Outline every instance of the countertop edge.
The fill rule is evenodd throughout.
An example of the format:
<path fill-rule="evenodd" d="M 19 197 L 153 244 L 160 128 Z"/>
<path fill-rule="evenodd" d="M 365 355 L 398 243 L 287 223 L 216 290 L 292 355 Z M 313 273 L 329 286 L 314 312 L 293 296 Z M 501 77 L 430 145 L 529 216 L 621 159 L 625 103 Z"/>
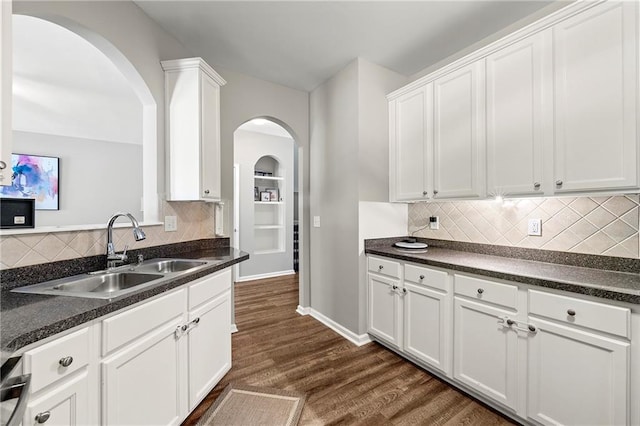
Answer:
<path fill-rule="evenodd" d="M 365 249 L 365 254 L 369 254 L 437 267 L 494 278 L 521 283 L 534 286 L 566 291 L 609 300 L 634 304 L 640 304 L 640 295 L 626 292 L 622 289 L 607 289 L 599 287 L 595 287 L 585 284 L 583 285 L 564 281 L 533 277 L 504 272 L 495 271 L 429 259 L 415 257 L 408 254 L 400 253 L 391 253 L 387 250 L 372 248 L 370 247 Z"/>
<path fill-rule="evenodd" d="M 239 256 L 223 262 L 210 265 L 202 269 L 155 287 L 131 294 L 102 306 L 87 310 L 59 321 L 55 322 L 17 336 L 5 343 L 1 349 L 2 353 L 14 353 L 27 346 L 62 332 L 92 321 L 171 290 L 213 273 L 249 259 L 249 254 L 241 251 Z M 67 297 L 65 296 L 50 296 L 54 297 Z"/>

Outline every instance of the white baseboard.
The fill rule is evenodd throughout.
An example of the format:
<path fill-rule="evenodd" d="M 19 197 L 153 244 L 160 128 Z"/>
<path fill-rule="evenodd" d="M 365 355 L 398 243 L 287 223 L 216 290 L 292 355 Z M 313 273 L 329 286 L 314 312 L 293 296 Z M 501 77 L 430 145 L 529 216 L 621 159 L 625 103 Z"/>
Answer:
<path fill-rule="evenodd" d="M 235 333 L 238 332 L 238 329 L 236 324 L 235 323 L 231 325 L 231 333 Z"/>
<path fill-rule="evenodd" d="M 284 271 L 280 271 L 271 273 L 260 274 L 248 276 L 236 277 L 235 282 L 242 282 L 255 280 L 282 276 L 289 275 L 294 275 L 296 271 L 292 270 L 288 270 Z"/>
<path fill-rule="evenodd" d="M 310 315 L 317 320 L 333 330 L 357 346 L 362 346 L 371 342 L 369 335 L 367 334 L 358 335 L 349 330 L 336 322 L 310 307 L 305 308 L 300 306 L 298 306 L 297 312 L 302 315 Z"/>
<path fill-rule="evenodd" d="M 311 311 L 311 308 L 309 307 L 303 307 L 300 305 L 297 306 L 296 312 L 301 315 L 306 316 L 304 315 L 309 315 Z"/>

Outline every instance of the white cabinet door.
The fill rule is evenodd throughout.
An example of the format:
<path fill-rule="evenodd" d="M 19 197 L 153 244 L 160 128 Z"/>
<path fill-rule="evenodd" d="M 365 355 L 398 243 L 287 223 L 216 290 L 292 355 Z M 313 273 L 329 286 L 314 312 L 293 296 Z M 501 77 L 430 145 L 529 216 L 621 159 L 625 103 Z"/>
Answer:
<path fill-rule="evenodd" d="M 551 30 L 547 30 L 508 46 L 486 57 L 487 119 L 487 192 L 491 195 L 510 195 L 543 193 L 543 145 L 546 139 L 548 143 L 553 136 L 549 124 L 553 118 L 551 101 L 553 72 L 552 63 Z"/>
<path fill-rule="evenodd" d="M 529 317 L 529 322 L 537 327 L 537 332 L 530 335 L 528 346 L 528 416 L 535 421 L 549 425 L 620 425 L 629 424 L 628 412 L 629 402 L 629 343 L 608 338 L 595 334 Z"/>
<path fill-rule="evenodd" d="M 484 60 L 480 60 L 456 70 L 434 81 L 434 198 L 481 197 L 486 187 L 485 176 L 485 139 Z"/>
<path fill-rule="evenodd" d="M 399 281 L 378 276 L 373 274 L 369 274 L 368 281 L 368 332 L 385 341 L 398 349 L 402 349 L 402 324 L 403 318 L 401 301 L 398 292 L 399 288 Z"/>
<path fill-rule="evenodd" d="M 202 127 L 201 142 L 201 195 L 204 200 L 220 200 L 221 196 L 220 148 L 220 113 L 219 96 L 220 88 L 207 74 L 201 74 L 201 123 Z"/>
<path fill-rule="evenodd" d="M 140 339 L 102 362 L 103 425 L 170 425 L 179 424 L 184 410 L 182 398 L 187 398 L 180 393 L 182 374 L 180 368 L 186 360 L 180 359 L 179 342 L 175 332 L 178 327 L 184 323 L 184 319 L 180 318 L 164 325 L 145 337 Z"/>
<path fill-rule="evenodd" d="M 12 172 L 11 165 L 12 143 L 12 77 L 13 73 L 12 62 L 12 0 L 0 2 L 0 103 L 1 107 L 0 116 L 0 185 L 11 185 L 11 178 Z"/>
<path fill-rule="evenodd" d="M 450 311 L 446 294 L 423 287 L 405 283 L 404 310 L 404 350 L 410 354 L 449 375 L 449 333 Z"/>
<path fill-rule="evenodd" d="M 454 301 L 454 378 L 501 404 L 512 409 L 516 409 L 517 379 L 517 335 L 515 331 L 501 325 L 500 316 L 515 316 L 511 312 L 480 303 L 465 300 L 455 296 Z"/>
<path fill-rule="evenodd" d="M 25 411 L 23 426 L 35 426 L 46 422 L 47 426 L 53 425 L 68 426 L 82 426 L 99 423 L 94 419 L 90 419 L 89 396 L 89 380 L 86 367 L 73 376 L 60 381 L 47 391 L 39 394 L 39 396 L 30 400 Z"/>
<path fill-rule="evenodd" d="M 638 186 L 637 109 L 638 88 L 637 71 L 638 44 L 637 39 L 638 2 L 611 2 L 600 4 L 553 26 L 555 61 L 555 192 L 611 189 L 634 188 Z"/>
<path fill-rule="evenodd" d="M 432 104 L 433 98 L 431 82 L 390 102 L 390 201 L 407 201 L 428 199 L 431 182 L 428 175 L 432 149 Z"/>
<path fill-rule="evenodd" d="M 231 301 L 230 290 L 199 308 L 192 311 L 189 316 L 188 347 L 189 409 L 193 410 L 197 405 L 231 368 Z"/>

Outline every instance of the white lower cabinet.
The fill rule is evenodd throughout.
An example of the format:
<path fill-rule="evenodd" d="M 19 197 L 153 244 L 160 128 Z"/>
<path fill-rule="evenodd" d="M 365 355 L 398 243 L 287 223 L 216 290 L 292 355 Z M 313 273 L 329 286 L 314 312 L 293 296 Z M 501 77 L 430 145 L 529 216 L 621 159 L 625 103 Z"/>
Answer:
<path fill-rule="evenodd" d="M 231 332 L 220 325 L 228 323 L 231 316 L 231 300 L 230 291 L 227 290 L 224 294 L 198 308 L 191 311 L 189 315 L 190 328 L 188 332 L 189 400 L 189 410 L 193 410 L 231 368 Z"/>
<path fill-rule="evenodd" d="M 179 341 L 175 331 L 183 322 L 181 318 L 159 328 L 146 337 L 124 349 L 102 363 L 102 381 L 103 425 L 175 425 L 180 423 L 182 411 L 180 401 L 179 385 L 181 378 L 181 364 Z"/>
<path fill-rule="evenodd" d="M 454 335 L 454 378 L 507 407 L 515 410 L 517 393 L 517 333 L 509 327 L 504 327 L 502 318 L 513 316 L 512 312 L 485 304 L 471 301 L 455 296 Z"/>
<path fill-rule="evenodd" d="M 183 287 L 139 304 L 109 317 L 99 319 L 84 327 L 25 351 L 23 373 L 32 373 L 32 395 L 23 420 L 23 426 L 43 423 L 57 425 L 179 425 L 231 368 L 231 270 L 228 268 L 189 283 Z"/>
<path fill-rule="evenodd" d="M 388 278 L 380 276 L 374 274 L 370 274 L 368 280 L 368 332 L 384 340 L 390 345 L 398 349 L 402 349 L 402 320 L 403 320 L 401 299 L 398 290 L 401 291 L 398 280 Z"/>
<path fill-rule="evenodd" d="M 637 306 L 507 282 L 500 280 L 419 266 L 410 263 L 369 256 L 368 331 L 374 338 L 420 365 L 519 421 L 539 425 L 640 425 L 640 410 L 636 403 L 640 395 L 640 310 Z M 383 276 L 377 271 L 390 271 L 394 277 Z"/>
<path fill-rule="evenodd" d="M 37 397 L 32 397 L 27 406 L 22 424 L 24 426 L 34 426 L 45 423 L 49 425 L 61 425 L 83 426 L 97 423 L 90 418 L 89 397 L 89 379 L 86 367 L 73 375 L 61 381 L 45 391 L 38 393 Z"/>
<path fill-rule="evenodd" d="M 629 369 L 630 343 L 570 327 L 555 324 L 548 321 L 530 318 L 529 323 L 536 325 L 537 331 L 529 338 L 528 355 L 528 413 L 529 418 L 546 425 L 625 425 L 630 423 L 628 415 L 629 387 Z"/>

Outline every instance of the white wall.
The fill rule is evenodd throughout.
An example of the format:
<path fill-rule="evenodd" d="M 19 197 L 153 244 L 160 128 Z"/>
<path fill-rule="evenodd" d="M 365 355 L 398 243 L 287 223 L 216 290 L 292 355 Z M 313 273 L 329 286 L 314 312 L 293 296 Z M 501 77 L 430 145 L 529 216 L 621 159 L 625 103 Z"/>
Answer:
<path fill-rule="evenodd" d="M 141 217 L 142 175 L 142 146 L 115 142 L 101 141 L 25 132 L 13 131 L 13 152 L 20 153 L 59 157 L 59 211 L 37 210 L 35 218 L 36 226 L 53 226 L 74 225 L 80 223 L 107 223 L 111 215 L 118 211 L 127 211 L 137 217 Z"/>
<path fill-rule="evenodd" d="M 242 130 L 236 130 L 234 137 L 234 158 L 240 169 L 239 203 L 240 207 L 240 249 L 250 254 L 250 260 L 241 263 L 239 267 L 241 279 L 258 275 L 274 274 L 280 272 L 292 271 L 293 267 L 293 160 L 294 144 L 293 139 Z M 286 204 L 281 205 L 254 206 L 254 167 L 261 157 L 270 156 L 276 158 L 279 163 L 279 174 L 286 178 L 281 185 L 280 194 Z M 283 220 L 284 225 L 282 247 L 284 251 L 280 253 L 260 254 L 256 253 L 255 244 L 257 238 L 254 233 L 254 227 L 255 209 L 263 209 L 267 212 L 284 213 Z M 262 181 L 262 185 L 268 182 Z"/>
<path fill-rule="evenodd" d="M 311 275 L 311 307 L 356 334 L 365 333 L 365 282 L 361 267 L 361 246 L 364 238 L 406 234 L 406 207 L 391 206 L 386 203 L 369 203 L 361 207 L 360 201 L 388 201 L 388 118 L 386 94 L 406 83 L 406 77 L 358 58 L 340 72 L 311 93 L 311 196 L 311 216 L 320 216 L 321 228 L 312 228 L 311 255 L 313 261 Z M 365 231 L 361 232 L 359 223 L 363 217 L 365 221 Z"/>
<path fill-rule="evenodd" d="M 222 197 L 229 206 L 229 212 L 226 216 L 225 233 L 230 234 L 233 215 L 232 203 L 233 195 L 233 135 L 237 128 L 249 120 L 259 117 L 269 117 L 289 131 L 294 139 L 298 150 L 300 171 L 299 178 L 302 203 L 300 222 L 300 235 L 301 261 L 299 274 L 301 283 L 299 297 L 301 306 L 309 306 L 309 239 L 304 237 L 309 235 L 309 160 L 309 93 L 297 90 L 218 67 L 210 63 L 228 83 L 221 88 L 221 151 Z"/>

